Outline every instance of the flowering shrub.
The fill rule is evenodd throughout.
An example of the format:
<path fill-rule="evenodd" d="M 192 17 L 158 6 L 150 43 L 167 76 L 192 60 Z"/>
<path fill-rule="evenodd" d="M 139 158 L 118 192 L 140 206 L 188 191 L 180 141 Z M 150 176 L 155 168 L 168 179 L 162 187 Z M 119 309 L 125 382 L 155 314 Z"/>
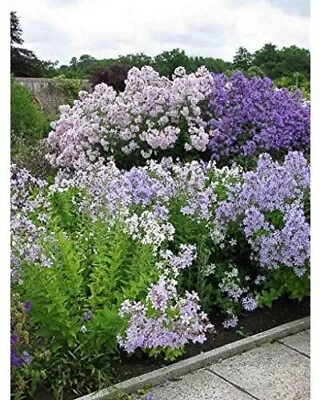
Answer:
<path fill-rule="evenodd" d="M 205 333 L 213 328 L 204 312 L 200 313 L 199 298 L 195 292 L 187 293 L 182 297 L 178 295 L 176 278 L 178 277 L 180 269 L 188 268 L 192 263 L 195 256 L 195 247 L 191 245 L 181 245 L 178 257 L 168 250 L 162 253 L 163 262 L 158 263 L 158 267 L 163 271 L 157 283 L 150 286 L 148 290 L 148 294 L 144 302 L 131 302 L 127 300 L 123 302 L 120 311 L 122 317 L 129 316 L 128 327 L 125 333 L 125 338 L 118 336 L 118 342 L 129 354 L 138 348 L 148 350 L 151 355 L 164 353 L 167 359 L 174 359 L 183 352 L 184 345 L 191 341 L 195 343 L 203 343 L 206 339 Z"/>
<path fill-rule="evenodd" d="M 215 227 L 212 236 L 215 241 L 224 247 L 224 241 L 229 240 L 240 234 L 250 246 L 251 261 L 259 266 L 262 275 L 273 276 L 272 283 L 272 289 L 279 288 L 279 295 L 286 290 L 294 297 L 303 298 L 309 291 L 310 226 L 308 222 L 309 216 L 306 207 L 309 195 L 310 179 L 309 164 L 300 152 L 290 152 L 286 157 L 282 165 L 271 159 L 270 155 L 264 154 L 259 157 L 257 170 L 244 173 L 242 182 L 238 184 L 229 186 L 227 200 L 221 202 L 217 209 L 214 223 Z"/>
<path fill-rule="evenodd" d="M 53 132 L 49 133 L 48 141 L 53 153 L 47 157 L 53 165 L 65 167 L 80 168 L 101 158 L 113 156 L 120 165 L 131 160 L 131 166 L 141 162 L 150 157 L 156 158 L 167 155 L 182 156 L 187 152 L 205 152 L 209 139 L 209 134 L 207 130 L 205 107 L 212 89 L 213 78 L 205 68 L 200 68 L 194 73 L 187 75 L 183 67 L 176 69 L 172 81 L 160 75 L 150 67 L 142 67 L 141 70 L 133 67 L 129 72 L 124 91 L 117 94 L 113 88 L 104 84 L 97 85 L 93 93 L 79 92 L 80 100 L 75 102 L 73 107 L 61 106 L 61 118 L 53 124 Z"/>
<path fill-rule="evenodd" d="M 56 369 L 56 360 L 63 359 L 65 371 L 69 371 L 69 379 L 64 384 L 64 390 L 70 387 L 75 390 L 73 376 L 80 366 L 73 370 L 69 370 L 70 360 L 64 355 L 81 351 L 81 357 L 95 364 L 95 382 L 105 382 L 109 355 L 116 350 L 116 335 L 124 329 L 125 320 L 121 320 L 118 310 L 123 301 L 144 302 L 153 291 L 161 275 L 159 255 L 178 269 L 183 262 L 186 267 L 192 264 L 195 248 L 183 247 L 178 257 L 166 247 L 174 240 L 174 228 L 169 219 L 169 204 L 171 198 L 182 192 L 182 188 L 171 175 L 173 166 L 169 163 L 160 165 L 153 163 L 148 167 L 122 173 L 111 163 L 107 166 L 93 166 L 91 172 L 78 171 L 72 178 L 62 171 L 57 177 L 55 184 L 51 186 L 39 179 L 35 179 L 26 171 L 12 165 L 12 212 L 11 216 L 12 242 L 12 266 L 13 290 L 32 302 L 32 311 L 30 315 L 30 325 L 35 336 L 33 342 L 39 349 L 35 359 L 37 372 L 39 363 L 47 365 L 46 378 L 41 383 L 32 377 L 33 385 L 51 385 L 58 397 L 64 394 L 57 379 L 62 379 Z M 174 295 L 170 298 L 167 309 L 168 321 L 175 322 L 177 335 L 184 334 L 183 338 L 177 337 L 178 352 L 174 351 L 168 341 L 165 352 L 170 359 L 179 355 L 184 344 L 190 340 L 203 340 L 208 325 L 197 301 L 196 294 L 183 296 Z M 188 322 L 180 322 L 181 306 L 189 310 Z M 77 382 L 77 390 L 85 387 L 90 390 L 90 383 L 84 379 L 81 385 Z M 139 177 L 145 186 L 137 187 L 134 183 Z M 81 376 L 88 366 L 87 361 L 81 367 Z M 162 352 L 155 342 L 154 354 Z M 171 176 L 171 187 L 166 185 L 166 178 Z M 50 356 L 44 355 L 54 346 Z M 116 193 L 111 191 L 112 187 L 119 189 Z M 196 166 L 189 166 L 190 171 Z M 47 338 L 54 338 L 53 343 Z"/>
<path fill-rule="evenodd" d="M 217 161 L 227 163 L 234 158 L 242 158 L 242 163 L 249 163 L 243 158 L 256 156 L 266 151 L 271 152 L 278 157 L 292 150 L 301 150 L 308 149 L 310 144 L 310 103 L 304 101 L 299 90 L 293 93 L 285 89 L 274 89 L 271 79 L 258 77 L 248 78 L 239 71 L 232 74 L 230 78 L 223 74 L 212 74 L 203 67 L 188 75 L 182 67 L 176 69 L 172 80 L 161 76 L 151 67 L 147 66 L 140 69 L 133 68 L 129 71 L 123 92 L 118 93 L 110 86 L 103 84 L 97 85 L 93 93 L 81 92 L 73 107 L 62 105 L 60 119 L 53 123 L 53 130 L 47 139 L 52 152 L 47 156 L 52 165 L 60 167 L 82 168 L 87 164 L 113 157 L 118 165 L 128 167 L 143 163 L 149 158 L 159 159 L 164 156 L 178 157 L 185 160 L 197 158 L 209 159 L 210 155 Z"/>
<path fill-rule="evenodd" d="M 236 157 L 249 157 L 258 155 L 264 152 L 271 152 L 278 155 L 285 154 L 291 150 L 308 150 L 310 145 L 310 103 L 303 101 L 302 94 L 298 90 L 292 93 L 286 89 L 275 89 L 270 78 L 247 78 L 238 70 L 229 78 L 223 74 L 214 74 L 214 88 L 209 105 L 210 112 L 214 115 L 210 122 L 212 132 L 209 147 L 215 160 L 223 160 L 228 161 Z"/>

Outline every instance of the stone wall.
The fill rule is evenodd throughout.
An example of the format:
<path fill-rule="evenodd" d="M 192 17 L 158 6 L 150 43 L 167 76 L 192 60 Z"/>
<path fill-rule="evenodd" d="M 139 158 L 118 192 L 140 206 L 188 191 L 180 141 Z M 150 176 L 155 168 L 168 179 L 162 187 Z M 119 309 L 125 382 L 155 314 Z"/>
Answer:
<path fill-rule="evenodd" d="M 61 87 L 58 79 L 40 78 L 16 78 L 16 81 L 21 84 L 28 88 L 33 95 L 34 99 L 41 109 L 48 114 L 55 115 L 59 113 L 59 106 L 68 102 L 66 93 L 64 91 Z M 83 80 L 81 90 L 89 90 L 90 88 L 88 80 Z"/>

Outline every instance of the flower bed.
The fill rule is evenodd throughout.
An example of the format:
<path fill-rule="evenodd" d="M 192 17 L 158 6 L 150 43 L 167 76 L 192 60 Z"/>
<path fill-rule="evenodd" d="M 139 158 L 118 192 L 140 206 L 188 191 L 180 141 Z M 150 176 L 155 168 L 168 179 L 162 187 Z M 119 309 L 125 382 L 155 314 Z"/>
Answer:
<path fill-rule="evenodd" d="M 77 395 L 95 390 L 113 381 L 112 368 L 119 352 L 131 354 L 146 353 L 151 360 L 157 358 L 169 362 L 181 357 L 191 343 L 200 345 L 215 337 L 218 324 L 226 330 L 239 329 L 239 316 L 269 306 L 286 295 L 298 302 L 309 296 L 309 167 L 306 155 L 296 149 L 308 142 L 299 140 L 309 130 L 306 118 L 307 108 L 298 98 L 283 91 L 281 101 L 288 101 L 288 113 L 296 113 L 297 127 L 285 130 L 292 146 L 283 141 L 276 156 L 263 152 L 268 147 L 265 141 L 246 164 L 229 164 L 236 152 L 231 151 L 225 166 L 207 160 L 217 133 L 212 131 L 212 106 L 217 109 L 222 100 L 214 106 L 212 96 L 218 96 L 220 78 L 201 68 L 196 74 L 186 75 L 183 69 L 177 69 L 172 81 L 158 76 L 151 68 L 130 70 L 124 92 L 117 95 L 107 85 L 98 85 L 93 95 L 83 94 L 72 108 L 65 107 L 49 138 L 52 151 L 47 158 L 60 169 L 53 181 L 38 179 L 13 164 L 11 170 L 11 238 L 13 308 L 19 311 L 27 304 L 28 313 L 16 312 L 12 321 L 13 357 L 20 362 L 13 362 L 13 387 L 17 399 L 23 394 L 31 395 L 45 387 L 58 399 L 71 390 Z M 245 81 L 267 95 L 269 103 L 277 108 L 268 80 Z M 247 115 L 257 126 L 251 140 L 257 140 L 257 132 L 274 122 L 269 114 L 263 127 L 260 120 Z M 237 88 L 244 78 L 235 74 L 229 98 L 241 98 Z M 228 126 L 237 141 L 242 120 Z M 136 161 L 136 165 L 127 170 L 122 167 Z"/>

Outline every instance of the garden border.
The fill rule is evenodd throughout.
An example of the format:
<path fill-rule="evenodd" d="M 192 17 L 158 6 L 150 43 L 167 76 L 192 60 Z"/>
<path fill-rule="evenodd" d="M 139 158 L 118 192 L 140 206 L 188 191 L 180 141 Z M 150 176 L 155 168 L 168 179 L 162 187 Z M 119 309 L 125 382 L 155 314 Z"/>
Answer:
<path fill-rule="evenodd" d="M 181 376 L 207 366 L 214 362 L 218 362 L 222 360 L 250 350 L 265 343 L 275 341 L 296 333 L 306 330 L 310 328 L 310 317 L 306 317 L 299 320 L 284 324 L 277 327 L 251 336 L 206 352 L 200 354 L 142 375 L 130 379 L 90 394 L 78 398 L 75 400 L 105 400 L 114 398 L 120 393 L 125 393 L 129 394 L 134 392 L 147 386 L 154 386 L 162 384 L 167 381 L 181 377 Z"/>

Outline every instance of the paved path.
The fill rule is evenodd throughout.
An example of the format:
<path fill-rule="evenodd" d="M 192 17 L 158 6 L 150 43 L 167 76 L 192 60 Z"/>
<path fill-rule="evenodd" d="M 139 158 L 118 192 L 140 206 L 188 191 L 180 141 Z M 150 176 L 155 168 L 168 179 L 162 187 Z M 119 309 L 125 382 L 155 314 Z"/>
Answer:
<path fill-rule="evenodd" d="M 208 367 L 186 375 L 179 379 L 151 389 L 152 400 L 253 400 L 310 400 L 310 331 L 308 330 L 282 339 L 272 344 L 265 345 L 227 359 L 219 363 L 212 364 Z M 144 399 L 144 397 L 136 397 L 136 399 Z"/>

